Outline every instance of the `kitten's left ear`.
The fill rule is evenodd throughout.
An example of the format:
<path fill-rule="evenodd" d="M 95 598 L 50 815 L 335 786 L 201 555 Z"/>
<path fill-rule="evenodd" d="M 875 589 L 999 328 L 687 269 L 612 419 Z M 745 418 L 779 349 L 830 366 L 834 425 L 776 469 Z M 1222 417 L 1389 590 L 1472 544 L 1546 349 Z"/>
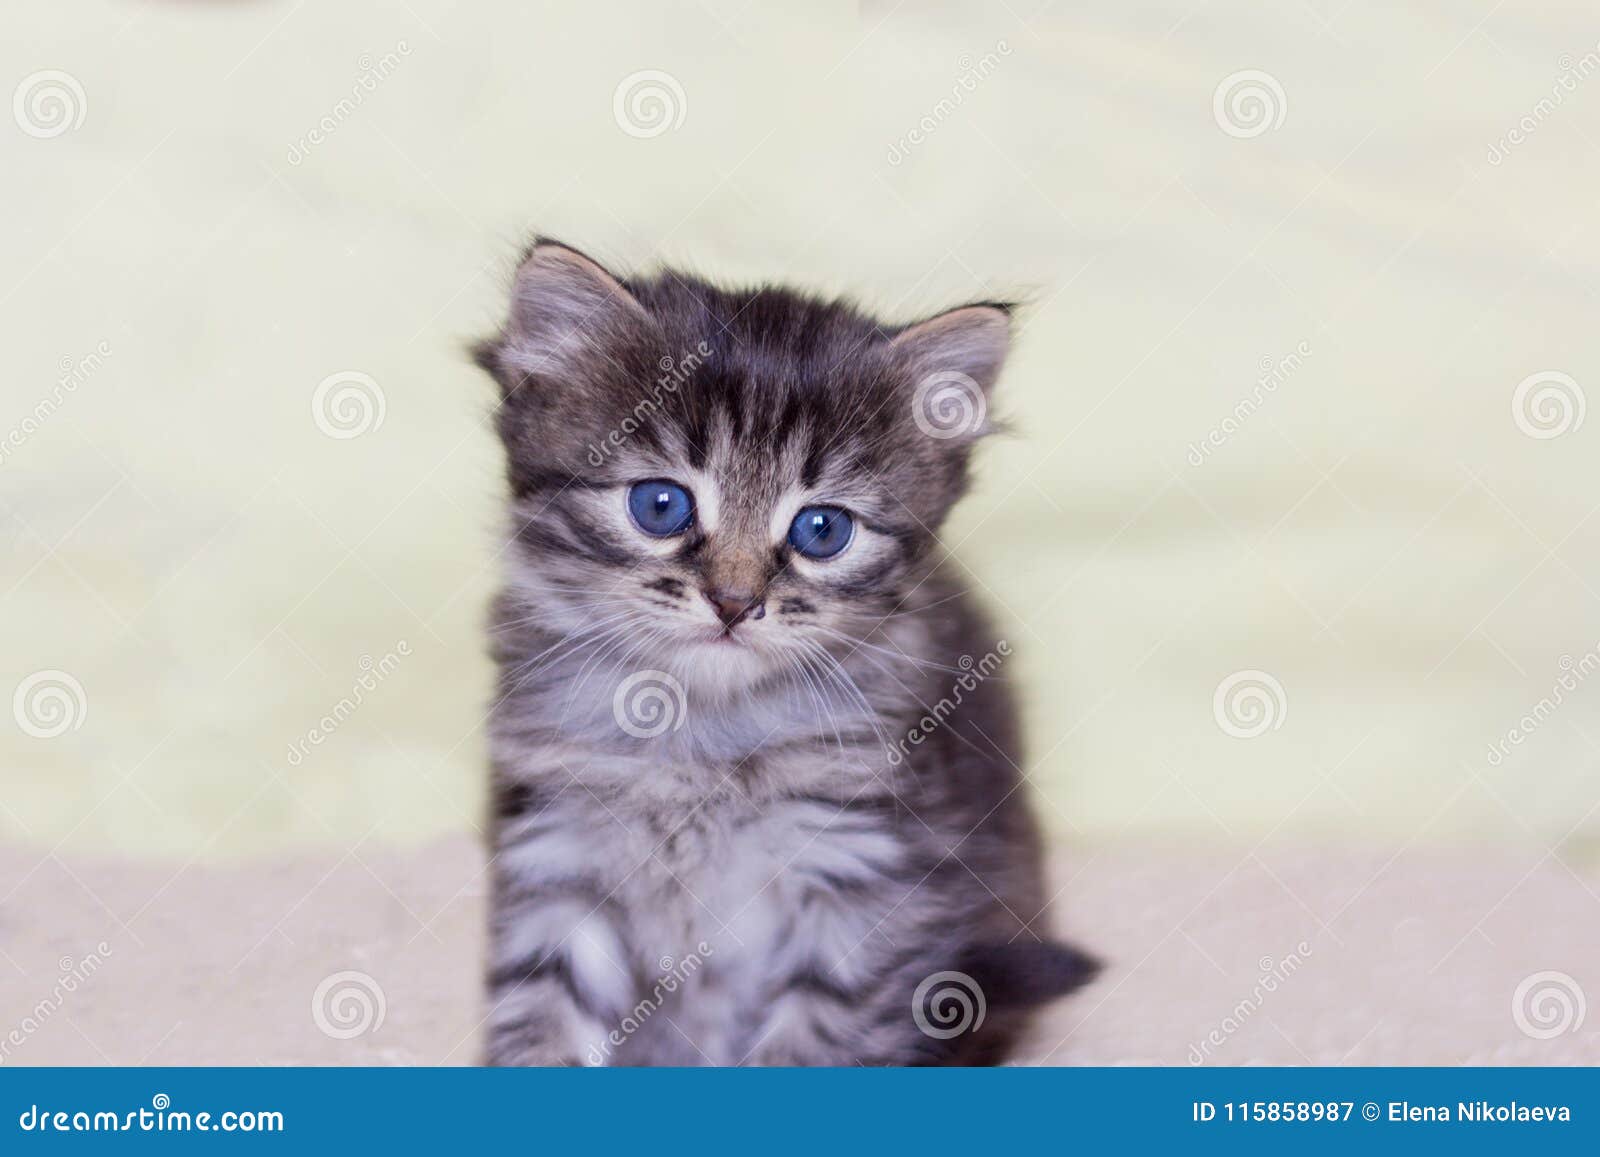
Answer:
<path fill-rule="evenodd" d="M 509 318 L 499 335 L 474 347 L 473 358 L 500 383 L 505 398 L 526 394 L 525 385 L 536 379 L 546 384 L 566 384 L 582 379 L 590 365 L 640 334 L 653 334 L 655 322 L 620 280 L 587 255 L 560 242 L 540 237 L 525 253 L 512 285 Z"/>
<path fill-rule="evenodd" d="M 988 432 L 987 403 L 1010 347 L 1011 307 L 1001 304 L 976 304 L 957 308 L 903 329 L 891 340 L 891 348 L 910 375 L 916 390 L 916 409 L 919 425 L 928 422 L 939 436 L 951 438 L 976 437 Z"/>

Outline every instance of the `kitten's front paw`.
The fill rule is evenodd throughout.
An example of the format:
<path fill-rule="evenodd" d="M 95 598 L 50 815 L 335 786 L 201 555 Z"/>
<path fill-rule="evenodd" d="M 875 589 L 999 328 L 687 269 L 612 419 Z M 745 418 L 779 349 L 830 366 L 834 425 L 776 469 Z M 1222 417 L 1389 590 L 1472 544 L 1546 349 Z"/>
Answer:
<path fill-rule="evenodd" d="M 556 1044 L 538 1044 L 530 1045 L 516 1044 L 498 1045 L 491 1042 L 485 1061 L 490 1067 L 593 1067 L 593 1062 L 583 1059 L 572 1048 Z"/>

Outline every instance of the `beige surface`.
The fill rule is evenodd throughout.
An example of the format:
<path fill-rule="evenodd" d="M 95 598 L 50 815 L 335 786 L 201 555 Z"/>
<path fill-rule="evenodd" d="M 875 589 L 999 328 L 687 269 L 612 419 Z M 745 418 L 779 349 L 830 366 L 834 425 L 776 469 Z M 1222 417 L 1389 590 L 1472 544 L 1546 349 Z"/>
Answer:
<path fill-rule="evenodd" d="M 1600 997 L 1600 873 L 1595 865 L 1524 851 L 1482 855 L 1398 848 L 1359 854 L 1265 846 L 1250 854 L 1145 848 L 1070 857 L 1057 874 L 1061 890 L 1049 917 L 1106 958 L 1105 976 L 1046 1016 L 1021 1059 L 1055 1064 L 1318 1063 L 1600 1063 L 1600 1008 L 1582 1021 L 1546 982 L 1523 1001 L 1526 1024 L 1554 1033 L 1540 1040 L 1520 1030 L 1512 1012 L 1517 987 L 1538 972 L 1561 972 L 1561 992 Z M 78 960 L 103 940 L 110 951 L 87 983 L 65 997 L 6 1063 L 472 1063 L 481 1011 L 476 984 L 483 900 L 476 849 L 459 840 L 396 857 L 361 845 L 348 854 L 235 869 L 53 859 L 36 868 L 6 906 L 0 933 L 0 1036 L 50 994 L 60 956 Z M 384 1017 L 370 1031 L 339 1040 L 318 1029 L 312 997 L 326 977 L 358 970 L 367 993 L 383 992 Z M 15 879 L 38 861 L 38 850 L 0 852 L 0 871 Z M 1263 958 L 1285 978 L 1273 991 L 1258 989 Z M 1195 1053 L 1215 1030 L 1223 1042 Z"/>
<path fill-rule="evenodd" d="M 82 124 L 41 140 L 0 117 L 0 433 L 31 415 L 62 371 L 107 348 L 76 389 L 0 463 L 0 703 L 34 671 L 65 670 L 84 688 L 82 727 L 46 741 L 0 725 L 0 834 L 73 848 L 219 857 L 341 842 L 415 840 L 465 831 L 481 793 L 482 605 L 491 580 L 498 454 L 482 423 L 488 387 L 458 353 L 500 313 L 509 254 L 536 227 L 625 265 L 670 257 L 716 275 L 847 289 L 899 317 L 996 292 L 1033 300 L 1000 404 L 1022 435 L 984 451 L 980 486 L 949 535 L 996 607 L 1030 711 L 1034 773 L 1063 835 L 1523 840 L 1599 833 L 1600 679 L 1584 683 L 1496 767 L 1487 752 L 1600 641 L 1600 417 L 1544 440 L 1518 429 L 1512 395 L 1529 374 L 1559 370 L 1595 398 L 1600 89 L 1592 4 L 1103 4 L 805 4 L 803 17 L 757 2 L 581 5 L 103 1 L 12 6 L 0 44 L 1 96 L 40 70 L 65 70 L 82 87 Z M 317 384 L 344 370 L 370 374 L 385 398 L 383 425 L 342 441 L 321 433 L 311 411 Z M 1240 670 L 1267 671 L 1285 690 L 1279 728 L 1246 742 L 1216 726 L 1213 691 Z M 1212 103 L 1224 77 L 1264 69 L 1282 86 L 1282 122 L 1249 139 L 1223 132 Z M 683 120 L 646 139 L 619 128 L 612 98 L 625 77 L 649 69 L 671 74 Z M 289 748 L 401 639 L 414 653 L 312 757 L 293 764 Z M 1199 467 L 1188 454 L 1302 343 L 1309 353 Z M 1496 165 L 1489 151 L 1526 117 L 1534 126 Z"/>

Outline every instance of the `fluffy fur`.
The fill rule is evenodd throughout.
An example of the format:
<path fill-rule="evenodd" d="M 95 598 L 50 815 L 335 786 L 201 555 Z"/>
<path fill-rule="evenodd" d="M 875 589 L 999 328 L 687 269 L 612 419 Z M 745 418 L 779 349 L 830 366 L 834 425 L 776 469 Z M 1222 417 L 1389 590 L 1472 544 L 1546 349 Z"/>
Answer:
<path fill-rule="evenodd" d="M 504 330 L 474 352 L 500 386 L 498 417 L 511 494 L 506 580 L 492 623 L 499 684 L 493 715 L 493 888 L 488 1059 L 495 1064 L 975 1064 L 1003 1059 L 1029 1008 L 1082 984 L 1094 965 L 1075 950 L 1042 941 L 1039 842 L 1022 787 L 1016 718 L 997 655 L 1009 653 L 938 558 L 936 531 L 967 485 L 968 458 L 1008 345 L 1009 310 L 996 304 L 971 305 L 910 327 L 884 326 L 848 305 L 772 288 L 730 292 L 672 271 L 622 280 L 571 248 L 540 240 L 521 261 Z M 626 513 L 630 483 L 669 478 L 694 494 L 696 521 L 682 536 L 652 539 Z M 803 558 L 786 544 L 788 521 L 808 502 L 847 508 L 857 524 L 849 549 L 828 561 Z M 733 591 L 755 610 L 730 628 L 706 593 Z"/>

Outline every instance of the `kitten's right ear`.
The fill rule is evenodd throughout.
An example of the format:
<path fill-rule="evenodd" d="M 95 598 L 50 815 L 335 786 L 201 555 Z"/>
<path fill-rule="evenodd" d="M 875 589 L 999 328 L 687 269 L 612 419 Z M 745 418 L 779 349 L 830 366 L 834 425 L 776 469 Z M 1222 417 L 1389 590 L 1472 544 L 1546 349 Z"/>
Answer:
<path fill-rule="evenodd" d="M 561 380 L 575 377 L 609 346 L 645 326 L 653 328 L 655 324 L 643 307 L 611 273 L 581 252 L 555 241 L 539 237 L 525 254 L 514 277 L 508 321 L 500 334 L 473 348 L 474 360 L 501 384 L 502 396 L 509 399 L 531 380 Z"/>
<path fill-rule="evenodd" d="M 1008 352 L 1011 335 L 1011 306 L 998 303 L 982 303 L 960 307 L 900 330 L 889 345 L 917 386 L 912 408 L 922 432 L 962 447 L 993 429 L 987 418 L 987 404 Z"/>

